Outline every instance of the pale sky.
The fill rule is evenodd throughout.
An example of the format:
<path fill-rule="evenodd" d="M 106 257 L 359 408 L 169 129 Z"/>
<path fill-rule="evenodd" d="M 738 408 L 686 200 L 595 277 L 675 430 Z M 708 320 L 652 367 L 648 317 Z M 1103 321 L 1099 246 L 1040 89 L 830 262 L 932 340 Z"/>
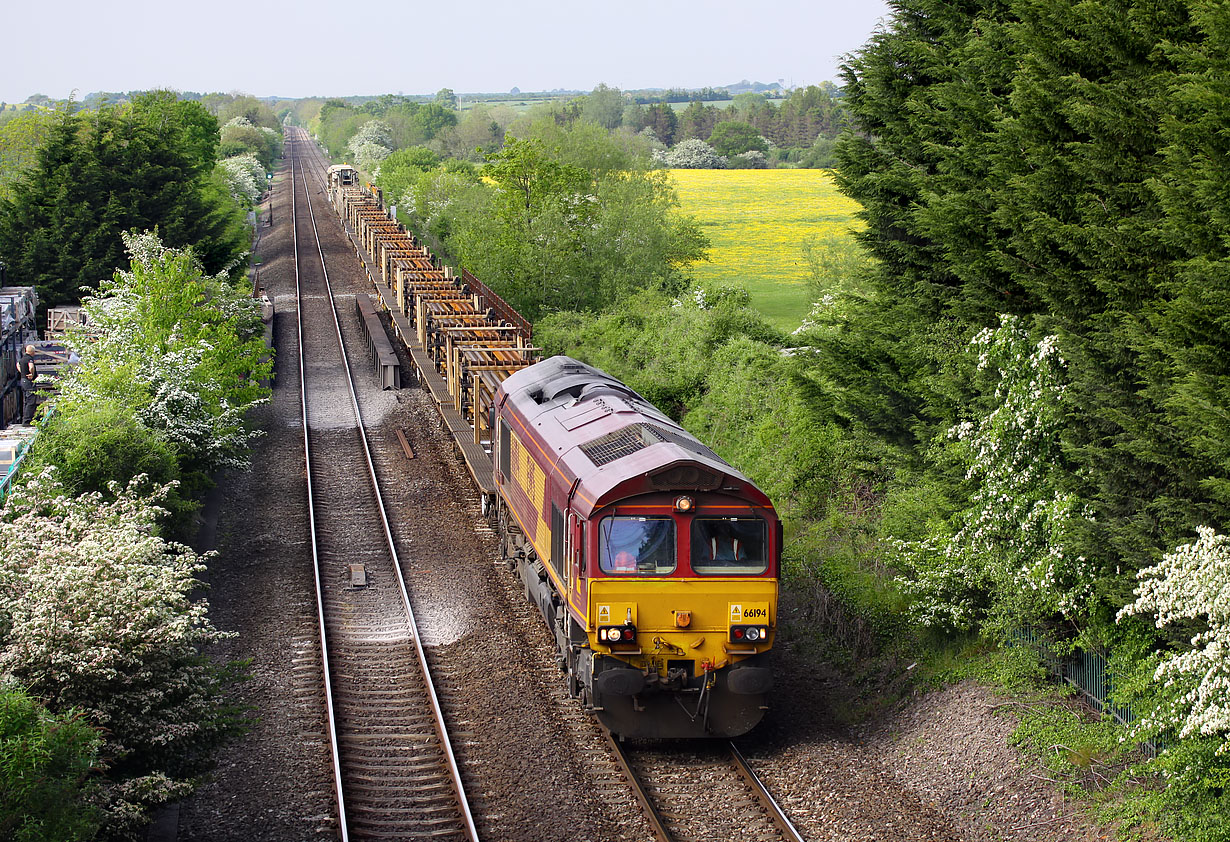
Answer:
<path fill-rule="evenodd" d="M 237 0 L 185 3 L 180 0 L 28 0 L 6 5 L 0 60 L 0 100 L 19 103 L 36 92 L 53 97 L 156 88 L 288 97 L 362 95 L 386 93 L 426 94 L 448 86 L 459 93 L 565 89 L 590 90 L 601 82 L 622 88 L 718 86 L 744 80 L 800 85 L 836 79 L 841 55 L 861 47 L 888 10 L 885 0 L 784 0 L 780 2 L 647 0 L 547 2 L 543 0 L 437 0 L 432 3 L 383 0 L 352 2 Z"/>

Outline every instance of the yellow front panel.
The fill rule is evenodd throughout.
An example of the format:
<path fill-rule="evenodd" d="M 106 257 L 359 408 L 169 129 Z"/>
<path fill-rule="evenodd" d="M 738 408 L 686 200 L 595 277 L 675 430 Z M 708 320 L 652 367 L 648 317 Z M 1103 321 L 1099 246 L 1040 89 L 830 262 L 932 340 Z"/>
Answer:
<path fill-rule="evenodd" d="M 778 585 L 775 579 L 696 579 L 658 578 L 628 579 L 603 578 L 590 580 L 588 592 L 589 639 L 594 652 L 609 653 L 611 649 L 596 639 L 596 626 L 608 624 L 600 618 L 604 605 L 611 624 L 623 624 L 628 606 L 633 606 L 640 654 L 626 659 L 639 666 L 653 665 L 664 672 L 667 660 L 707 661 L 719 668 L 744 657 L 770 649 L 774 638 Z M 756 618 L 746 620 L 770 626 L 769 638 L 756 644 L 728 644 L 728 634 L 732 619 L 732 606 L 740 606 L 740 618 L 750 614 Z M 676 618 L 685 611 L 689 617 L 688 625 L 680 628 Z M 768 615 L 762 620 L 761 610 Z"/>

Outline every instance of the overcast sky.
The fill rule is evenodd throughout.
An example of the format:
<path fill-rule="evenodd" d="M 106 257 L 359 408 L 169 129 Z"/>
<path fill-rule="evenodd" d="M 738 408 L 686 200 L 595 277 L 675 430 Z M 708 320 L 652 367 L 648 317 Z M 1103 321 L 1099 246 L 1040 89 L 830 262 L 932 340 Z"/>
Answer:
<path fill-rule="evenodd" d="M 745 79 L 798 85 L 836 79 L 841 55 L 862 47 L 888 8 L 883 0 L 789 0 L 782 2 L 675 0 L 604 2 L 580 0 L 438 0 L 432 3 L 383 0 L 356 2 L 233 0 L 185 3 L 180 0 L 30 0 L 6 5 L 4 42 L 0 49 L 0 100 L 19 103 L 35 92 L 62 99 L 72 92 L 123 91 L 161 87 L 204 93 L 218 91 L 289 97 L 434 92 L 447 86 L 460 93 L 565 89 L 590 90 L 600 82 L 622 88 L 719 86 Z"/>

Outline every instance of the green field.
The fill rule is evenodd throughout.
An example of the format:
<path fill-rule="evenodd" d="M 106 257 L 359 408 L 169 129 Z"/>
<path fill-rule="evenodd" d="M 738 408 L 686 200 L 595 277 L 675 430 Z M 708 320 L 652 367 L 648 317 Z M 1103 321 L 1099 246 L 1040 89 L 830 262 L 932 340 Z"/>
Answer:
<path fill-rule="evenodd" d="M 813 240 L 819 249 L 848 237 L 852 229 L 862 226 L 854 217 L 860 206 L 838 192 L 829 171 L 812 169 L 777 169 L 769 170 L 672 170 L 683 211 L 695 217 L 712 243 L 711 260 L 693 265 L 691 272 L 700 286 L 743 286 L 750 292 L 753 306 L 779 328 L 794 330 L 808 313 L 816 294 L 808 280 L 810 274 L 803 250 L 804 241 Z"/>

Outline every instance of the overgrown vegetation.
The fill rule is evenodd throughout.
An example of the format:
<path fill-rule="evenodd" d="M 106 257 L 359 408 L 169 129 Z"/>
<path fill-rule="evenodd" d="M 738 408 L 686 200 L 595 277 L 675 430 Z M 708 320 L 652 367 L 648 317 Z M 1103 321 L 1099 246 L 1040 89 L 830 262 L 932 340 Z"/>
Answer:
<path fill-rule="evenodd" d="M 208 276 L 191 250 L 169 249 L 154 234 L 123 237 L 132 259 L 131 269 L 119 271 L 83 304 L 90 324 L 72 341 L 82 361 L 62 384 L 54 415 L 45 423 L 31 453 L 31 471 L 55 466 L 58 479 L 70 493 L 107 492 L 113 483 L 122 488 L 140 474 L 161 485 L 175 484 L 166 503 L 174 518 L 166 525 L 181 533 L 214 471 L 227 466 L 242 466 L 252 435 L 245 421 L 246 411 L 269 394 L 259 381 L 271 374 L 271 362 L 265 359 L 258 302 L 236 288 L 226 275 Z"/>
<path fill-rule="evenodd" d="M 51 712 L 36 716 L 66 722 L 79 754 L 52 755 L 65 800 L 58 806 L 38 801 L 50 790 L 29 787 L 18 778 L 0 778 L 0 792 L 14 791 L 13 830 L 26 824 L 51 838 L 137 839 L 152 807 L 185 796 L 208 765 L 210 749 L 242 728 L 242 719 L 223 693 L 236 671 L 205 658 L 201 649 L 227 636 L 210 625 L 198 578 L 206 559 L 172 538 L 187 534 L 192 512 L 218 467 L 244 464 L 253 435 L 243 415 L 268 395 L 258 380 L 271 374 L 260 332 L 259 305 L 224 275 L 208 275 L 191 249 L 170 249 L 149 232 L 123 238 L 133 261 L 84 302 L 90 325 L 69 338 L 82 361 L 61 383 L 54 413 L 44 419 L 23 472 L 0 513 L 0 673 L 19 684 Z"/>
<path fill-rule="evenodd" d="M 13 842 L 73 842 L 94 837 L 99 823 L 99 814 L 92 802 L 95 795 L 94 773 L 102 740 L 98 731 L 86 724 L 76 712 L 53 715 L 12 681 L 0 682 L 0 835 Z"/>

